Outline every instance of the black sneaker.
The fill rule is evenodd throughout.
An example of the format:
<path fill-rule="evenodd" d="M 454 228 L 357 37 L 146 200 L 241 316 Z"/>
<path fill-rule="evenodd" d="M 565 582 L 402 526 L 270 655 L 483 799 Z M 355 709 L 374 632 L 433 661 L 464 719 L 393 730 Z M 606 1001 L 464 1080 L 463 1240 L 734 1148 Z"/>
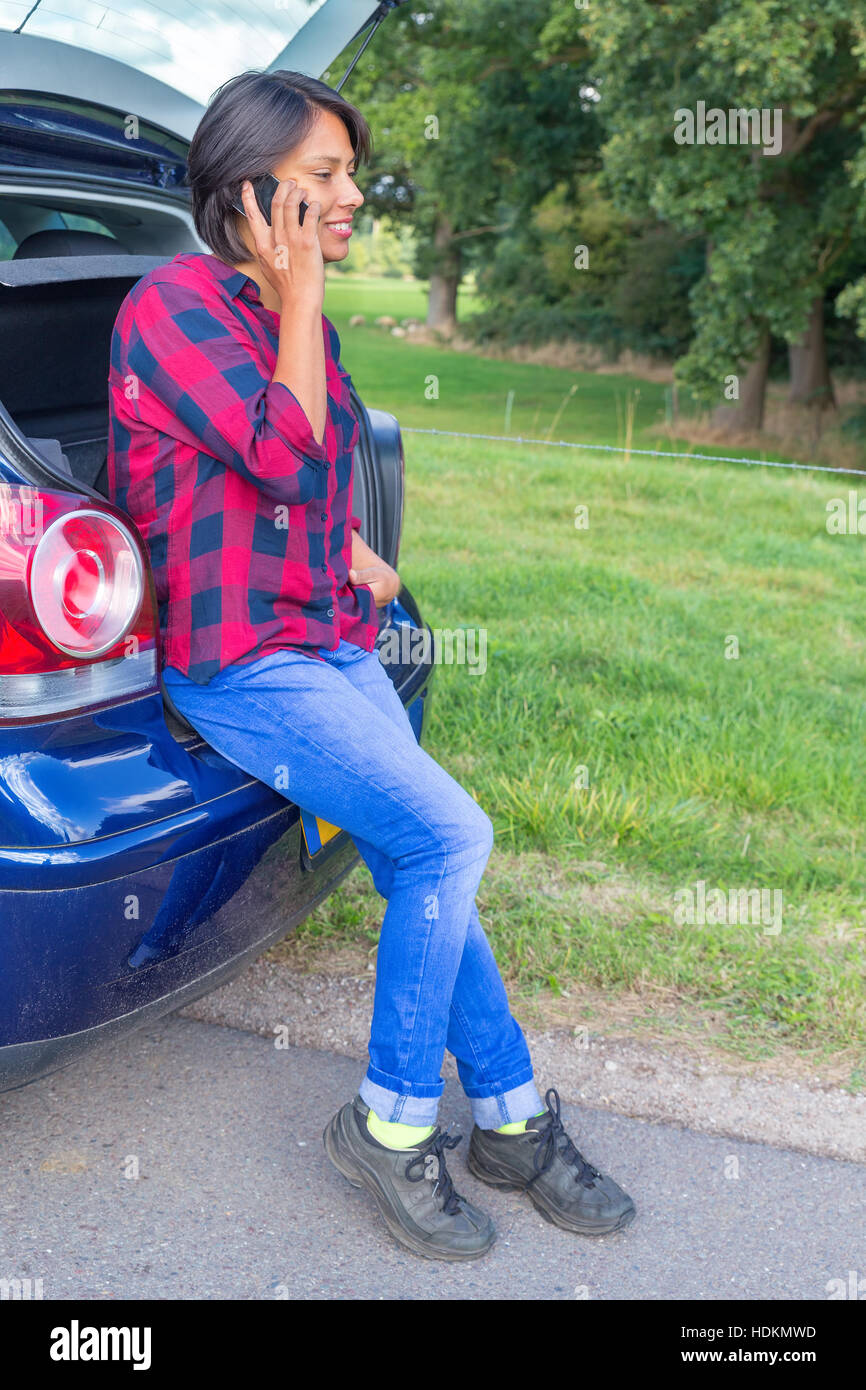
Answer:
<path fill-rule="evenodd" d="M 469 1171 L 482 1181 L 505 1190 L 525 1192 L 543 1217 L 552 1223 L 580 1234 L 601 1235 L 623 1229 L 635 1218 L 636 1211 L 633 1201 L 611 1178 L 602 1175 L 586 1160 L 569 1138 L 560 1119 L 560 1103 L 557 1091 L 551 1087 L 545 1094 L 546 1112 L 527 1121 L 525 1133 L 503 1134 L 473 1126 L 467 1160 Z"/>
<path fill-rule="evenodd" d="M 491 1219 L 455 1191 L 446 1167 L 445 1150 L 455 1148 L 463 1135 L 452 1136 L 437 1126 L 430 1138 L 410 1149 L 391 1149 L 378 1142 L 366 1127 L 369 1108 L 358 1094 L 338 1111 L 323 1131 L 324 1150 L 335 1167 L 356 1187 L 365 1186 L 375 1199 L 390 1232 L 398 1242 L 417 1255 L 441 1260 L 469 1260 L 485 1255 L 497 1237 Z"/>

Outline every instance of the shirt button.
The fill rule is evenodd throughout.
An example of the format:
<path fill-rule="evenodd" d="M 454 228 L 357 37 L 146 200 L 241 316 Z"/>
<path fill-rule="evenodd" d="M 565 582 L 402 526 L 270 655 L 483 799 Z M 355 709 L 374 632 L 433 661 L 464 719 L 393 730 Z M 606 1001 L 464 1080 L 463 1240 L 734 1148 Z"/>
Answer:
<path fill-rule="evenodd" d="M 325 564 L 321 564 L 321 569 L 323 573 L 327 573 L 327 565 Z"/>
<path fill-rule="evenodd" d="M 324 513 L 321 513 L 321 519 L 323 522 L 327 520 L 327 513 L 322 512 Z"/>
<path fill-rule="evenodd" d="M 330 617 L 334 617 L 334 610 L 330 607 L 327 611 L 327 615 Z"/>

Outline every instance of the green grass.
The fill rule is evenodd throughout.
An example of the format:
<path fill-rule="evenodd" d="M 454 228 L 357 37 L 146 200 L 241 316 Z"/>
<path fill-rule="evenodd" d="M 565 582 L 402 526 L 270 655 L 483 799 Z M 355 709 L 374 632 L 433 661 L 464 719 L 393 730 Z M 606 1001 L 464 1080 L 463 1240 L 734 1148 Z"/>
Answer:
<path fill-rule="evenodd" d="M 864 869 L 866 798 L 863 571 L 866 537 L 828 535 L 826 501 L 845 494 L 854 479 L 680 460 L 652 459 L 406 433 L 407 499 L 399 569 L 432 628 L 470 627 L 486 632 L 486 671 L 439 664 L 424 745 L 492 815 L 497 846 L 478 894 L 483 918 L 500 964 L 518 989 L 560 991 L 576 980 L 611 990 L 664 988 L 727 1013 L 732 1038 L 740 1048 L 782 1041 L 824 1051 L 866 1043 Z M 403 424 L 501 434 L 506 392 L 516 391 L 511 433 L 544 434 L 572 383 L 579 384 L 552 436 L 621 444 L 627 392 L 639 389 L 634 442 L 646 448 L 662 405 L 662 387 L 623 378 L 501 362 L 397 340 L 377 329 L 348 329 L 359 291 L 330 278 L 325 307 L 341 333 L 343 362 L 366 402 L 393 411 Z M 702 878 L 710 888 L 773 888 L 783 894 L 783 929 L 770 936 L 758 925 L 676 926 L 672 894 Z M 313 937 L 369 940 L 383 904 L 372 895 L 345 913 L 336 897 L 299 929 Z M 586 899 L 601 860 L 601 881 L 629 884 L 630 903 Z M 381 280 L 378 312 L 391 312 L 404 284 Z M 431 372 L 439 378 L 439 400 L 424 399 L 424 380 Z M 575 507 L 588 507 L 589 529 L 575 528 Z M 734 636 L 739 658 L 724 655 Z"/>
<path fill-rule="evenodd" d="M 339 317 L 345 324 L 352 315 L 363 313 L 371 320 L 381 315 L 390 315 L 398 319 L 412 316 L 424 321 L 426 317 L 428 299 L 426 282 L 330 270 L 326 279 L 325 313 L 336 323 Z M 473 287 L 465 284 L 460 287 L 458 298 L 458 317 L 464 319 L 480 301 Z"/>

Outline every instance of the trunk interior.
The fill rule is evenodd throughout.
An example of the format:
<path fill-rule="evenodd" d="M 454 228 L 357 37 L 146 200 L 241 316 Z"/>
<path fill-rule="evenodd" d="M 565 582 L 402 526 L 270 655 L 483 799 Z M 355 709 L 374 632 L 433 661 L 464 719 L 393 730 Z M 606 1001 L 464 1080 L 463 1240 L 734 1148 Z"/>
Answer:
<path fill-rule="evenodd" d="M 0 321 L 3 325 L 4 350 L 0 354 L 0 400 L 20 432 L 35 443 L 41 453 L 79 482 L 107 496 L 108 380 L 110 341 L 116 316 L 123 298 L 138 279 L 165 260 L 161 257 L 101 255 L 26 259 L 4 263 L 0 270 Z"/>

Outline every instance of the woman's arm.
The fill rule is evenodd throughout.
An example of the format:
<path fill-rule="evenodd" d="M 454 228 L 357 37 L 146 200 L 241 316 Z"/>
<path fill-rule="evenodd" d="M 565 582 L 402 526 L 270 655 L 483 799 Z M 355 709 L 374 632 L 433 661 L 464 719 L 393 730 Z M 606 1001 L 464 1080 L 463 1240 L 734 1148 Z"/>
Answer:
<path fill-rule="evenodd" d="M 358 531 L 352 530 L 352 567 L 349 571 L 349 580 L 352 585 L 367 584 L 373 593 L 376 606 L 381 607 L 390 602 L 399 592 L 401 585 L 398 573 L 380 557 L 362 540 Z"/>
<path fill-rule="evenodd" d="M 279 351 L 273 379 L 287 386 L 303 406 L 318 441 L 324 438 L 327 404 L 326 372 L 321 324 L 324 293 L 324 265 L 317 229 L 321 205 L 316 201 L 310 202 L 302 226 L 298 219 L 298 206 L 304 192 L 293 179 L 281 182 L 273 198 L 270 228 L 262 215 L 248 181 L 242 189 L 242 198 L 263 272 L 279 296 L 281 304 Z M 362 540 L 357 530 L 352 530 L 352 567 L 349 571 L 349 583 L 368 585 L 378 608 L 387 605 L 402 586 L 398 574 Z"/>
<path fill-rule="evenodd" d="M 180 275 L 155 280 L 140 293 L 124 320 L 116 363 L 112 362 L 111 389 L 120 420 L 129 414 L 136 420 L 217 458 L 278 503 L 304 504 L 314 495 L 318 473 L 328 456 L 323 443 L 316 440 L 309 419 L 293 391 L 264 368 L 246 326 L 216 289 Z"/>

